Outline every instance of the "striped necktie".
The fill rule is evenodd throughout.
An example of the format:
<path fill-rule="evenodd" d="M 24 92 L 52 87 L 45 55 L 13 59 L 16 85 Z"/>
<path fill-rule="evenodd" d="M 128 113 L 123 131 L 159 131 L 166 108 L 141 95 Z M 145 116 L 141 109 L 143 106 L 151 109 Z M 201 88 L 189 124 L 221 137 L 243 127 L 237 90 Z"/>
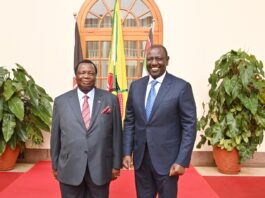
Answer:
<path fill-rule="evenodd" d="M 156 92 L 155 87 L 158 82 L 159 81 L 154 80 L 152 81 L 151 82 L 151 89 L 150 89 L 146 104 L 146 116 L 148 121 L 150 116 L 152 110 L 153 104 L 156 96 Z"/>
<path fill-rule="evenodd" d="M 84 100 L 82 108 L 82 115 L 84 123 L 86 127 L 87 128 L 88 128 L 90 120 L 90 110 L 88 101 L 88 97 L 86 94 L 84 97 Z"/>

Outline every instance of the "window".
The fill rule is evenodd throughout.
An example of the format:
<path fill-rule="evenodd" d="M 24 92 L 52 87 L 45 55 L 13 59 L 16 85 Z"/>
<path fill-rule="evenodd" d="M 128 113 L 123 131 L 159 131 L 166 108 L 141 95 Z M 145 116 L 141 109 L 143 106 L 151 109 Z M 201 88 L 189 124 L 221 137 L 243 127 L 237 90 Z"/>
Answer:
<path fill-rule="evenodd" d="M 162 19 L 159 11 L 153 0 L 120 0 L 120 6 L 123 30 L 124 47 L 126 60 L 126 65 L 128 84 L 128 88 L 132 81 L 141 77 L 144 58 L 144 53 L 146 41 L 148 37 L 149 30 L 154 20 L 154 30 L 153 37 L 154 43 L 162 43 Z M 81 42 L 84 57 L 91 60 L 96 64 L 98 69 L 97 86 L 104 89 L 107 89 L 107 79 L 108 67 L 109 53 L 111 45 L 111 37 L 112 17 L 115 1 L 116 0 L 86 0 L 81 8 L 77 18 L 80 32 Z"/>

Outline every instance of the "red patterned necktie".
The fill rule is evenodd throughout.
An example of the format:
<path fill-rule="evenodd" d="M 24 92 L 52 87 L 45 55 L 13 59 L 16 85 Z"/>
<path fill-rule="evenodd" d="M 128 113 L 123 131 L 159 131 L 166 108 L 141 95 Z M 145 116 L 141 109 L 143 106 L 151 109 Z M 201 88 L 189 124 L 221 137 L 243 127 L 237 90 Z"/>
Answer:
<path fill-rule="evenodd" d="M 82 115 L 84 123 L 86 127 L 87 128 L 88 128 L 90 120 L 90 110 L 88 101 L 88 97 L 86 94 L 84 97 L 84 100 L 82 108 Z"/>

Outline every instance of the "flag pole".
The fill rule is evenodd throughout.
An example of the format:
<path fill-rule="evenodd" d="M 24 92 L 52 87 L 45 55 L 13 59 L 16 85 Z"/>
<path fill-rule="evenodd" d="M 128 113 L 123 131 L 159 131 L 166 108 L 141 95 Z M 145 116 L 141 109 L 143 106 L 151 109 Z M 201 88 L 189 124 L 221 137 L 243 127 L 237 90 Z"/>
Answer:
<path fill-rule="evenodd" d="M 153 44 L 153 39 L 154 27 L 155 21 L 153 18 L 151 25 L 149 29 L 148 38 L 147 37 L 144 53 L 144 60 L 142 70 L 142 77 L 146 76 L 147 74 L 148 76 L 147 67 L 146 69 L 147 65 L 147 61 L 146 59 L 147 51 Z"/>
<path fill-rule="evenodd" d="M 112 19 L 112 29 L 111 46 L 109 58 L 108 73 L 108 91 L 118 96 L 122 118 L 124 119 L 125 114 L 125 110 L 128 94 L 126 68 L 125 56 L 122 31 L 122 23 L 120 13 L 120 7 L 119 2 L 120 1 L 116 0 L 115 3 Z"/>
<path fill-rule="evenodd" d="M 81 41 L 80 34 L 77 21 L 77 15 L 78 14 L 74 13 L 73 14 L 75 21 L 75 31 L 74 36 L 75 34 L 74 52 L 74 71 L 75 69 L 75 68 L 79 62 L 83 60 L 83 55 Z M 73 88 L 76 88 L 77 87 L 75 75 L 73 78 Z"/>

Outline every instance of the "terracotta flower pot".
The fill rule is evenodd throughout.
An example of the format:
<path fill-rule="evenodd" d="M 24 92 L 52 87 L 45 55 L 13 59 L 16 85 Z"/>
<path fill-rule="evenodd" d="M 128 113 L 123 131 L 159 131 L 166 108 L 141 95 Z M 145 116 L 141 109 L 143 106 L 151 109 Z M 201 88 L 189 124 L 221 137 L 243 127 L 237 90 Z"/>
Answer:
<path fill-rule="evenodd" d="M 5 150 L 3 154 L 0 157 L 0 171 L 5 171 L 13 169 L 16 163 L 17 157 L 18 159 L 19 152 L 20 150 L 18 146 L 17 146 L 15 150 L 12 150 L 9 145 L 7 145 Z"/>
<path fill-rule="evenodd" d="M 217 166 L 219 172 L 226 174 L 236 174 L 240 172 L 239 155 L 239 154 L 236 148 L 231 151 L 227 151 L 226 149 L 222 149 L 219 147 L 214 146 L 213 149 L 213 154 L 215 162 Z"/>

